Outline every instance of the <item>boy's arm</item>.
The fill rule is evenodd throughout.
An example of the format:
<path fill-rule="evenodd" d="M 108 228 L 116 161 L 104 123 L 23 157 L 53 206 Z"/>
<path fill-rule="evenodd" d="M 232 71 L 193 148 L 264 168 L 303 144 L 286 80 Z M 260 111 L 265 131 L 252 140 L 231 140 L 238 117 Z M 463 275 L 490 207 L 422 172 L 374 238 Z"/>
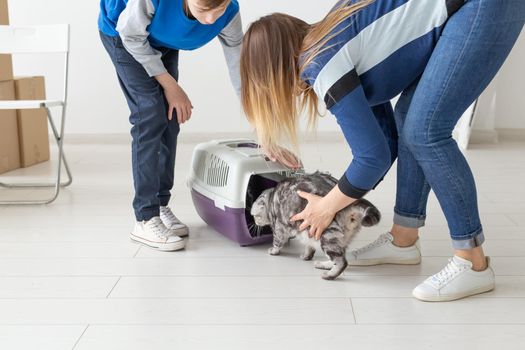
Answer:
<path fill-rule="evenodd" d="M 240 59 L 243 37 L 242 22 L 240 13 L 239 12 L 221 32 L 218 37 L 222 45 L 229 71 L 232 84 L 238 96 L 240 96 L 241 90 L 240 67 Z"/>
<path fill-rule="evenodd" d="M 124 10 L 119 17 L 116 28 L 126 50 L 143 66 L 150 77 L 157 76 L 167 72 L 167 71 L 161 59 L 161 53 L 153 48 L 150 44 L 148 40 L 149 33 L 147 29 L 155 12 L 155 9 L 152 0 L 129 0 Z"/>

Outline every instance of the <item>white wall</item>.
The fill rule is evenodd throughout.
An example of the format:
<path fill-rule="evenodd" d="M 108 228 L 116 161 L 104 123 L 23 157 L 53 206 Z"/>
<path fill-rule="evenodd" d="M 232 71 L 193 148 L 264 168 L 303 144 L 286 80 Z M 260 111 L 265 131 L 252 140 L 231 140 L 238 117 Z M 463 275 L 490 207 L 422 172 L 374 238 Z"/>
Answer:
<path fill-rule="evenodd" d="M 516 44 L 504 65 L 493 81 L 487 88 L 479 100 L 477 118 L 474 125 L 474 130 L 491 131 L 497 129 L 525 129 L 525 110 L 523 107 L 522 102 L 525 97 L 525 30 L 520 36 Z"/>
<path fill-rule="evenodd" d="M 97 21 L 99 0 L 9 0 L 10 23 L 16 25 L 62 23 L 67 22 L 71 24 L 71 61 L 70 88 L 67 133 L 72 134 L 127 133 L 129 130 L 127 105 L 118 85 L 114 69 L 98 37 Z M 221 47 L 216 39 L 211 43 L 195 52 L 182 52 L 180 66 L 181 84 L 187 92 L 195 107 L 191 122 L 183 126 L 184 132 L 241 132 L 251 130 L 241 113 L 238 99 L 231 86 Z M 272 0 L 241 0 L 242 14 L 245 27 L 253 20 L 268 13 L 281 11 L 296 15 L 308 21 L 319 20 L 335 1 L 303 0 L 284 1 Z M 41 70 L 25 57 L 15 57 L 15 75 L 42 74 Z M 320 130 L 335 130 L 336 124 L 333 118 L 327 118 L 320 123 Z M 56 95 L 59 82 L 48 77 L 48 93 Z M 50 63 L 48 58 L 43 66 L 49 67 Z M 58 68 L 53 64 L 52 68 L 55 72 Z"/>
<path fill-rule="evenodd" d="M 525 109 L 522 104 L 525 97 L 525 31 L 523 31 L 517 43 L 507 61 L 497 77 L 497 87 L 495 120 L 496 128 L 516 128 L 525 129 Z"/>
<path fill-rule="evenodd" d="M 67 130 L 69 134 L 102 134 L 127 133 L 129 129 L 127 107 L 117 82 L 113 67 L 98 38 L 97 21 L 99 0 L 9 0 L 11 23 L 16 25 L 45 24 L 69 22 L 72 27 L 69 115 Z M 230 84 L 220 45 L 215 41 L 200 50 L 182 53 L 180 62 L 181 84 L 186 90 L 195 107 L 193 120 L 182 127 L 185 132 L 199 133 L 206 132 L 241 132 L 251 130 L 241 114 L 239 103 Z M 524 34 L 496 80 L 481 100 L 476 129 L 505 128 L 525 128 L 525 112 L 520 103 L 525 95 L 525 38 Z M 245 27 L 253 20 L 268 13 L 280 11 L 296 15 L 310 22 L 319 20 L 336 0 L 240 0 Z M 43 58 L 39 65 L 23 57 L 15 57 L 15 75 L 42 74 L 47 69 L 56 72 L 58 68 L 49 57 Z M 333 118 L 327 117 L 319 123 L 319 131 L 337 131 L 338 127 Z M 59 79 L 53 79 L 48 75 L 48 94 L 52 97 L 58 94 Z"/>

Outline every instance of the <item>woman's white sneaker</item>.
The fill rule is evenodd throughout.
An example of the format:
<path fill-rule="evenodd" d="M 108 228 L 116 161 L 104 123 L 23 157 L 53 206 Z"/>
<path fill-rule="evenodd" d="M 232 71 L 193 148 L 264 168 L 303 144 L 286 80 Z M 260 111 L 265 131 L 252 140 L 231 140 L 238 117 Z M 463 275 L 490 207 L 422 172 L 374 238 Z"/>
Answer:
<path fill-rule="evenodd" d="M 419 264 L 421 261 L 421 254 L 419 244 L 419 238 L 414 245 L 407 247 L 398 247 L 393 244 L 393 236 L 388 232 L 383 234 L 373 242 L 365 246 L 350 252 L 347 257 L 348 264 L 352 266 L 367 266 L 385 264 L 399 264 L 408 265 Z"/>
<path fill-rule="evenodd" d="M 173 213 L 169 207 L 165 206 L 166 207 L 160 206 L 160 217 L 165 226 L 169 229 L 176 235 L 180 237 L 186 237 L 189 235 L 189 231 L 188 227 L 179 220 Z"/>
<path fill-rule="evenodd" d="M 132 241 L 145 245 L 151 248 L 163 251 L 176 251 L 185 248 L 186 243 L 185 240 L 176 235 L 164 225 L 160 218 L 161 217 L 154 217 L 148 221 L 136 222 L 135 226 L 130 235 Z"/>
<path fill-rule="evenodd" d="M 487 268 L 483 271 L 476 271 L 472 270 L 472 263 L 455 255 L 441 271 L 427 279 L 413 290 L 413 296 L 418 299 L 424 301 L 451 301 L 486 292 L 493 290 L 495 286 L 495 276 L 490 264 L 490 258 L 487 257 Z"/>

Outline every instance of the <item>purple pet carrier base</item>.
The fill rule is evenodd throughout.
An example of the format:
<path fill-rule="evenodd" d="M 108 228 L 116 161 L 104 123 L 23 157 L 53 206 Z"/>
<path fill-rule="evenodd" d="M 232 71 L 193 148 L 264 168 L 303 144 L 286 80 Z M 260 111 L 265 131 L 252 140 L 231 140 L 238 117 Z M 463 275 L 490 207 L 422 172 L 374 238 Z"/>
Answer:
<path fill-rule="evenodd" d="M 248 229 L 244 208 L 233 208 L 225 207 L 224 210 L 217 208 L 212 200 L 192 189 L 191 192 L 193 201 L 196 209 L 200 217 L 209 225 L 217 231 L 228 238 L 237 242 L 242 246 L 247 246 L 272 242 L 273 235 L 269 234 L 263 235 L 259 237 L 252 237 Z"/>

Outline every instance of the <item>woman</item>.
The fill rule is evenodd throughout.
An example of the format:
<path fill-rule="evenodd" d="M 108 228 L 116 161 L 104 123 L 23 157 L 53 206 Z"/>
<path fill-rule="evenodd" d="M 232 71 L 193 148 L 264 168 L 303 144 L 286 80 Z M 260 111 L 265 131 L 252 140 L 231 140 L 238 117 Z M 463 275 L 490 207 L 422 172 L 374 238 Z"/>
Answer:
<path fill-rule="evenodd" d="M 240 94 L 239 60 L 243 34 L 238 2 L 234 0 L 101 0 L 100 6 L 99 27 L 101 39 L 116 68 L 119 81 L 131 111 L 130 121 L 132 125 L 132 159 L 135 196 L 133 203 L 136 219 L 135 226 L 130 236 L 131 240 L 159 250 L 168 251 L 183 249 L 186 241 L 181 238 L 189 235 L 188 227 L 180 222 L 168 206 L 173 185 L 177 137 L 180 125 L 190 119 L 193 107 L 187 95 L 178 83 L 178 50 L 193 50 L 203 46 L 217 36 L 221 41 L 234 87 Z"/>
<path fill-rule="evenodd" d="M 414 289 L 413 295 L 420 300 L 431 301 L 453 300 L 492 290 L 494 286 L 494 274 L 482 249 L 484 237 L 478 211 L 475 184 L 469 166 L 451 136 L 453 128 L 464 111 L 481 93 L 497 73 L 514 44 L 523 26 L 525 18 L 525 0 L 392 0 L 356 1 L 341 1 L 320 23 L 310 25 L 299 19 L 281 14 L 267 16 L 252 24 L 244 39 L 241 61 L 242 102 L 248 118 L 255 127 L 263 147 L 271 157 L 292 166 L 290 155 L 278 146 L 283 136 L 295 143 L 297 119 L 303 108 L 308 111 L 311 123 L 315 122 L 318 99 L 323 101 L 336 118 L 352 150 L 353 160 L 335 188 L 323 198 L 305 193 L 298 194 L 308 200 L 308 206 L 291 220 L 302 220 L 302 227 L 318 238 L 337 212 L 376 187 L 397 157 L 397 190 L 394 223 L 392 229 L 367 246 L 352 252 L 349 263 L 353 265 L 398 264 L 418 264 L 421 258 L 417 230 L 424 225 L 427 200 L 430 189 L 434 191 L 446 216 L 455 252 L 448 265 Z M 401 96 L 394 112 L 389 101 L 401 92 Z"/>

